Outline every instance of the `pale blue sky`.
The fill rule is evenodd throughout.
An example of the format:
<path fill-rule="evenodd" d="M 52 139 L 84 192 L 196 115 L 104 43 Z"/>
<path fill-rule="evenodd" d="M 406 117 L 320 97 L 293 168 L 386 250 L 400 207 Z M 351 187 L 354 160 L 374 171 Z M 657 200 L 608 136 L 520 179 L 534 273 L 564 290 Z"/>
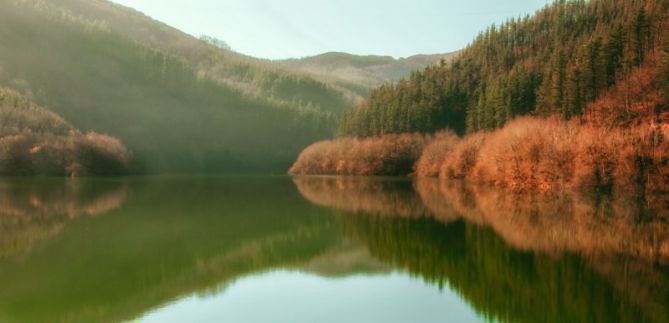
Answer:
<path fill-rule="evenodd" d="M 482 30 L 493 23 L 500 23 L 509 18 L 533 13 L 551 1 L 547 0 L 386 0 L 112 0 L 118 3 L 132 7 L 156 19 L 196 36 L 204 34 L 216 37 L 225 41 L 236 51 L 257 57 L 273 59 L 308 56 L 330 51 L 338 51 L 360 54 L 388 55 L 402 57 L 422 53 L 426 54 L 450 52 L 464 47 Z"/>

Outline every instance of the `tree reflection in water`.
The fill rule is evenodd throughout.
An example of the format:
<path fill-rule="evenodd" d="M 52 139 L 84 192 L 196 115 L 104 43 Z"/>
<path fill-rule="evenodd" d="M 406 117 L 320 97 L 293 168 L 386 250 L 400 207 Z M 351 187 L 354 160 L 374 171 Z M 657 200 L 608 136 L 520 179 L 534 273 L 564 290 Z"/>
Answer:
<path fill-rule="evenodd" d="M 367 197 L 383 195 L 398 184 L 379 179 L 375 185 L 366 184 L 370 179 L 347 178 L 344 183 L 336 178 L 313 180 L 295 178 L 295 182 L 304 197 L 315 203 L 341 210 L 338 216 L 344 234 L 363 242 L 377 258 L 440 286 L 447 285 L 455 289 L 487 318 L 505 321 L 540 322 L 663 322 L 669 321 L 669 273 L 666 268 L 669 257 L 669 230 L 666 200 L 661 197 L 647 197 L 641 200 L 635 197 L 587 196 L 566 192 L 551 194 L 519 195 L 465 183 L 423 179 L 413 181 L 415 191 L 401 190 L 406 196 L 394 199 L 395 203 L 414 200 L 417 195 L 423 203 L 419 210 L 427 209 L 432 216 L 409 219 L 385 206 L 391 197 L 401 193 L 397 189 L 373 202 Z M 364 207 L 351 208 L 357 196 L 365 197 Z M 320 194 L 327 194 L 337 198 L 325 198 Z M 405 204 L 400 210 L 412 208 Z"/>
<path fill-rule="evenodd" d="M 437 287 L 453 289 L 485 318 L 502 321 L 541 322 L 669 322 L 669 285 L 666 200 L 653 196 L 643 199 L 603 196 L 587 197 L 567 192 L 551 195 L 515 195 L 459 182 L 362 178 L 309 177 L 283 178 L 178 178 L 165 178 L 63 182 L 49 180 L 5 182 L 0 183 L 0 249 L 0 318 L 18 322 L 62 321 L 77 322 L 130 320 L 187 296 L 225 292 L 226 286 L 240 278 L 280 269 L 304 271 L 335 278 L 353 275 L 377 275 L 395 271 L 412 274 Z"/>
<path fill-rule="evenodd" d="M 127 187 L 123 182 L 107 181 L 97 182 L 94 186 L 87 180 L 67 181 L 56 179 L 45 179 L 37 181 L 7 180 L 0 182 L 0 258 L 19 258 L 29 253 L 35 243 L 53 236 L 59 232 L 67 222 L 80 216 L 95 216 L 106 213 L 121 206 L 127 197 Z"/>

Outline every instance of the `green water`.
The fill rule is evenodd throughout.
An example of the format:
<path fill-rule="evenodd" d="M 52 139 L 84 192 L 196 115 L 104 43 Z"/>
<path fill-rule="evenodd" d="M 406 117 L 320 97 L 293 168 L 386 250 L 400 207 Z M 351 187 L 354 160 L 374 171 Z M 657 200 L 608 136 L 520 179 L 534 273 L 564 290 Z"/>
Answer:
<path fill-rule="evenodd" d="M 642 200 L 595 196 L 519 196 L 457 183 L 384 179 L 257 177 L 163 177 L 153 178 L 63 180 L 59 179 L 16 179 L 0 181 L 0 322 L 457 322 L 480 321 L 528 322 L 669 322 L 669 283 L 666 203 L 662 198 Z"/>

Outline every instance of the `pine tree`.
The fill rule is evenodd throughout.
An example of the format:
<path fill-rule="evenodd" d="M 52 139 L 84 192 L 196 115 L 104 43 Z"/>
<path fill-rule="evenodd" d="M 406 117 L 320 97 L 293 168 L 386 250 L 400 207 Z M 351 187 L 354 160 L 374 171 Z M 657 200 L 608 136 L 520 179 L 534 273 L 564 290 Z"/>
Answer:
<path fill-rule="evenodd" d="M 647 16 L 642 7 L 639 11 L 636 17 L 633 27 L 633 31 L 632 44 L 631 48 L 635 51 L 633 53 L 634 61 L 635 65 L 639 65 L 643 62 L 645 50 L 649 42 L 650 32 L 650 28 Z"/>
<path fill-rule="evenodd" d="M 607 86 L 612 86 L 617 81 L 623 61 L 624 45 L 624 30 L 622 24 L 617 24 L 609 35 L 605 50 L 606 62 Z"/>
<path fill-rule="evenodd" d="M 660 77 L 660 83 L 663 88 L 665 97 L 665 104 L 669 104 L 669 33 L 668 33 L 664 42 L 662 46 L 661 58 L 661 62 L 660 64 L 661 68 Z"/>
<path fill-rule="evenodd" d="M 586 61 L 587 67 L 584 71 L 584 75 L 583 76 L 587 83 L 587 89 L 585 95 L 585 99 L 589 101 L 594 101 L 599 93 L 606 85 L 606 63 L 602 51 L 602 41 L 601 37 L 598 37 L 588 44 L 587 51 L 587 56 Z"/>

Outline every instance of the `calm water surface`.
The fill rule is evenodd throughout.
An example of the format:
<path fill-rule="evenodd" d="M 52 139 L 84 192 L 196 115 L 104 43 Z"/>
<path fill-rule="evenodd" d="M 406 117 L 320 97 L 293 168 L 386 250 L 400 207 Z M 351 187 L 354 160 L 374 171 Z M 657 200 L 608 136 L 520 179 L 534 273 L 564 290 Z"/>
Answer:
<path fill-rule="evenodd" d="M 158 177 L 152 178 L 66 180 L 61 179 L 0 180 L 0 322 L 466 322 L 489 321 L 516 322 L 669 322 L 669 197 L 586 196 L 564 193 L 548 195 L 515 195 L 483 187 L 432 180 L 414 180 L 320 177 Z"/>

